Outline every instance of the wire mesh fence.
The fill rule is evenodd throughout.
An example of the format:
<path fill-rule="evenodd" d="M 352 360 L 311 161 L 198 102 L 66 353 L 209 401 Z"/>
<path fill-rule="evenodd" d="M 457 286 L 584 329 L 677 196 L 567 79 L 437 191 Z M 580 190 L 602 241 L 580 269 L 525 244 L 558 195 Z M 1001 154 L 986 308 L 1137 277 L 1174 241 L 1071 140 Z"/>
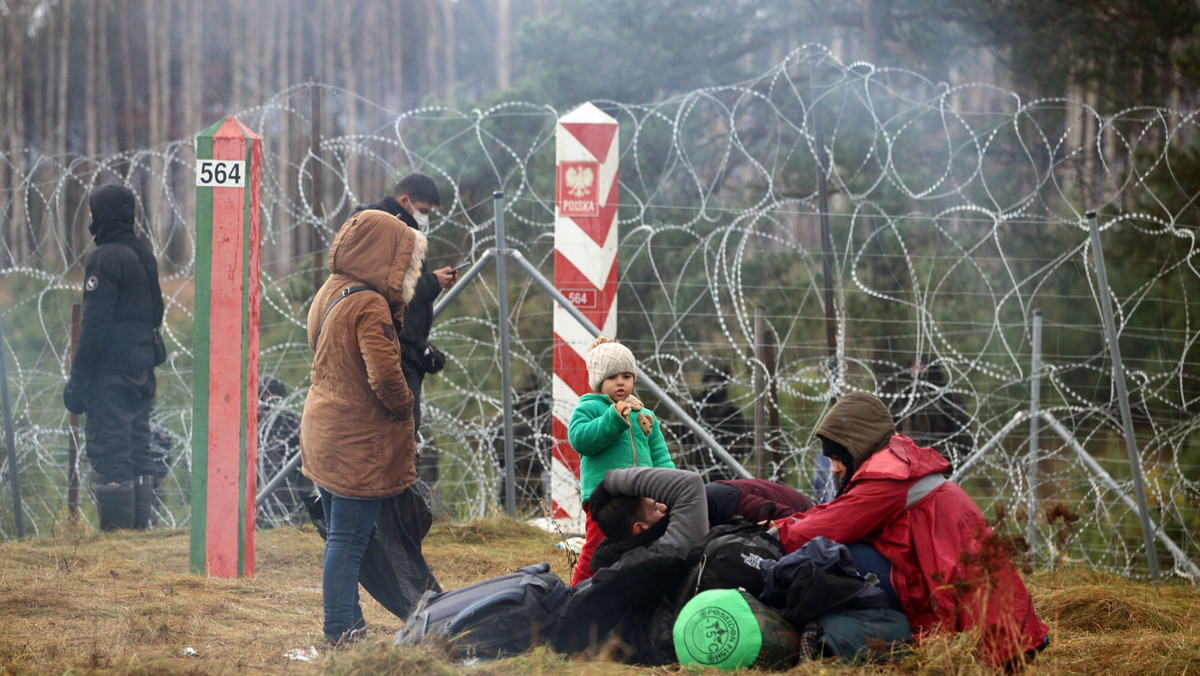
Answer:
<path fill-rule="evenodd" d="M 764 400 L 764 475 L 821 495 L 814 428 L 833 396 L 852 389 L 871 390 L 888 402 L 903 432 L 942 451 L 956 466 L 973 457 L 961 480 L 984 510 L 1015 534 L 1032 534 L 1037 564 L 1072 562 L 1144 575 L 1147 562 L 1136 511 L 1130 508 L 1131 482 L 1098 296 L 1112 293 L 1153 524 L 1178 550 L 1157 552 L 1165 573 L 1194 579 L 1200 552 L 1200 379 L 1196 196 L 1200 189 L 1194 114 L 1149 107 L 1104 116 L 1077 101 L 1029 100 L 985 84 L 949 87 L 912 72 L 841 63 L 822 48 L 801 48 L 758 79 L 645 105 L 595 101 L 620 123 L 618 338 L 632 349 L 641 367 L 734 455 L 750 463 L 755 402 Z M 552 278 L 554 255 L 554 128 L 563 111 L 520 101 L 467 111 L 432 107 L 398 113 L 333 86 L 309 84 L 291 88 L 235 116 L 263 137 L 261 370 L 284 383 L 283 395 L 260 404 L 260 477 L 272 478 L 295 450 L 288 428 L 302 412 L 310 357 L 303 329 L 321 255 L 353 206 L 379 199 L 401 174 L 418 169 L 436 178 L 444 201 L 429 227 L 431 268 L 476 260 L 495 245 L 492 191 L 503 190 L 508 246 Z M 162 471 L 158 524 L 187 525 L 191 440 L 195 145 L 191 136 L 163 146 L 100 157 L 58 157 L 32 148 L 0 156 L 0 293 L 24 521 L 35 535 L 53 529 L 66 508 L 68 419 L 60 397 L 69 367 L 70 305 L 79 302 L 89 188 L 112 181 L 131 186 L 139 198 L 139 227 L 161 261 L 169 361 L 159 369 L 155 419 Z M 502 422 L 513 416 L 517 510 L 539 516 L 552 449 L 552 362 L 551 300 L 517 269 L 502 287 L 489 266 L 439 316 L 430 339 L 448 356 L 446 370 L 425 380 L 420 469 L 454 518 L 473 518 L 504 509 Z M 1073 446 L 1042 428 L 1036 472 L 1030 473 L 1027 413 L 1033 376 L 1041 377 L 1040 410 L 1053 417 L 1111 478 L 1106 482 Z M 663 421 L 676 463 L 716 480 L 729 469 L 669 414 Z M 259 509 L 260 528 L 294 521 L 307 484 L 295 477 Z M 1097 289 L 1084 211 L 1099 211 L 1110 289 Z M 1044 313 L 1041 372 L 1031 373 L 1033 311 Z M 505 413 L 499 386 L 502 359 L 513 368 L 514 408 Z M 14 536 L 8 481 L 1 488 L 0 535 Z M 756 351 L 755 312 L 762 312 L 771 341 L 767 357 Z M 512 331 L 511 355 L 497 354 L 501 321 Z M 764 395 L 752 387 L 755 366 L 767 371 Z M 93 519 L 83 463 L 84 518 Z M 497 316 L 500 289 L 508 292 L 508 316 Z M 821 219 L 827 219 L 832 246 L 821 245 Z M 313 128 L 315 109 L 327 128 Z"/>

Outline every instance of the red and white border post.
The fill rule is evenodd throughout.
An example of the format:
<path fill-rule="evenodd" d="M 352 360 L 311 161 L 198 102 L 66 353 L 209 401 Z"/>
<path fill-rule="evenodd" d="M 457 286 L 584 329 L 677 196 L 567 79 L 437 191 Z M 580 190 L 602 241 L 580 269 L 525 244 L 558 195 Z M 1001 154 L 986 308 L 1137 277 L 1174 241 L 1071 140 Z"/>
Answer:
<path fill-rule="evenodd" d="M 197 136 L 196 248 L 191 506 L 190 569 L 195 572 L 221 577 L 253 576 L 255 551 L 260 268 L 260 182 L 262 155 L 262 139 L 230 115 Z"/>
<path fill-rule="evenodd" d="M 584 103 L 558 120 L 556 136 L 555 286 L 584 316 L 609 337 L 615 337 L 617 288 L 618 122 L 591 103 Z M 579 457 L 567 441 L 567 426 L 578 398 L 590 391 L 584 357 L 595 337 L 558 304 L 553 313 L 553 433 L 554 443 L 550 487 L 553 518 L 565 531 L 582 534 L 584 526 L 579 477 Z"/>

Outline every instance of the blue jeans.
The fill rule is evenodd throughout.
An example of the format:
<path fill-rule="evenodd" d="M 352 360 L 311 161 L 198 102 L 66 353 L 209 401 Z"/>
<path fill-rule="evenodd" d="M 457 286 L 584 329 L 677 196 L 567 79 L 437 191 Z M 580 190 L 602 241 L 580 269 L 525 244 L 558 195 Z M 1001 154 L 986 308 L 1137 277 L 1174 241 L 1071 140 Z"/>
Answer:
<path fill-rule="evenodd" d="M 860 574 L 874 573 L 879 579 L 879 585 L 885 593 L 890 608 L 900 612 L 904 612 L 890 579 L 892 568 L 890 561 L 871 546 L 862 541 L 858 541 L 847 546 L 856 568 Z"/>
<path fill-rule="evenodd" d="M 359 602 L 359 578 L 361 563 L 384 499 L 357 499 L 340 497 L 318 486 L 327 531 L 323 562 L 323 580 L 324 636 L 328 642 L 337 642 L 348 637 L 349 632 L 366 627 Z"/>

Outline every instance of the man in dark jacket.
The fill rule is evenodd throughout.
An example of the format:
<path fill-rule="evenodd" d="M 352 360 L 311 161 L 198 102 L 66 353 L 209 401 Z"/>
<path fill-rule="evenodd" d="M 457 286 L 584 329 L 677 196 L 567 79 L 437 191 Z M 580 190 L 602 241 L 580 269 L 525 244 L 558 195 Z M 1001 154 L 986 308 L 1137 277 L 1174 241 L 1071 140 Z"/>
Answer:
<path fill-rule="evenodd" d="M 558 650 L 571 653 L 582 652 L 615 636 L 631 650 L 628 661 L 657 666 L 675 660 L 671 648 L 671 630 L 685 578 L 687 555 L 708 531 L 707 505 L 702 478 L 693 472 L 669 468 L 637 467 L 609 470 L 590 496 L 593 517 L 606 536 L 593 557 L 594 576 L 576 585 L 551 638 Z"/>
<path fill-rule="evenodd" d="M 399 333 L 401 345 L 402 368 L 409 388 L 414 398 L 413 419 L 417 431 L 421 424 L 420 391 L 425 374 L 439 372 L 444 367 L 445 357 L 428 339 L 433 319 L 434 301 L 442 289 L 452 286 L 458 274 L 448 266 L 431 272 L 422 262 L 421 274 L 413 297 L 404 312 L 403 325 Z M 419 231 L 428 226 L 430 211 L 441 206 L 439 189 L 428 175 L 413 172 L 401 179 L 394 187 L 392 193 L 373 204 L 359 206 L 355 212 L 367 209 L 377 209 L 393 215 L 410 227 Z"/>
<path fill-rule="evenodd" d="M 135 197 L 129 189 L 114 184 L 93 189 L 88 199 L 92 218 L 89 228 L 98 247 L 86 260 L 82 322 L 71 371 L 63 396 L 65 405 L 72 413 L 85 413 L 86 454 L 96 474 L 94 489 L 101 529 L 148 528 L 154 496 L 155 469 L 149 422 L 151 406 L 156 390 L 154 370 L 157 363 L 155 340 L 164 312 L 156 259 L 147 245 L 137 238 L 135 230 Z"/>

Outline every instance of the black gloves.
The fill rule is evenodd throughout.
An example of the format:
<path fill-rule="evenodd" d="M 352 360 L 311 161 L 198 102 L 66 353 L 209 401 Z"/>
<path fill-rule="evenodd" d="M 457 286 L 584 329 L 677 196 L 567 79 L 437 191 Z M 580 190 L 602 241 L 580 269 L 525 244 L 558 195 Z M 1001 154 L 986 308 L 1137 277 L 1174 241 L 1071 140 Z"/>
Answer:
<path fill-rule="evenodd" d="M 445 356 L 442 352 L 432 345 L 428 345 L 422 355 L 422 365 L 426 373 L 438 373 L 445 367 Z"/>
<path fill-rule="evenodd" d="M 79 414 L 83 414 L 86 409 L 86 384 L 75 378 L 69 378 L 63 393 L 63 401 L 66 408 L 72 413 Z"/>

